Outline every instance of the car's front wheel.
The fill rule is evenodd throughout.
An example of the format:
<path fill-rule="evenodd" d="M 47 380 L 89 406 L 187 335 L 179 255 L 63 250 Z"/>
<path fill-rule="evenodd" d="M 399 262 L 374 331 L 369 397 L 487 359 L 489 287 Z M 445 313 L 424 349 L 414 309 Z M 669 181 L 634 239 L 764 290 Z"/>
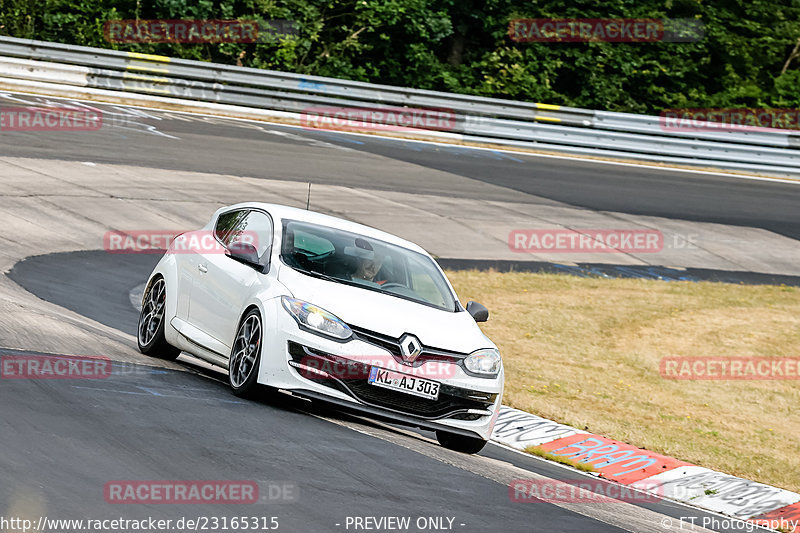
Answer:
<path fill-rule="evenodd" d="M 150 285 L 144 298 L 137 328 L 137 341 L 140 352 L 147 355 L 164 359 L 175 360 L 180 354 L 181 350 L 170 345 L 165 338 L 166 284 L 164 278 L 159 276 Z"/>
<path fill-rule="evenodd" d="M 470 437 L 458 434 L 436 430 L 436 436 L 438 441 L 442 447 L 456 451 L 469 454 L 474 454 L 480 452 L 484 447 L 487 441 L 476 437 Z"/>
<path fill-rule="evenodd" d="M 258 387 L 257 378 L 260 361 L 262 334 L 262 326 L 260 312 L 256 309 L 252 309 L 245 315 L 240 324 L 234 341 L 229 362 L 229 383 L 235 395 L 242 397 L 249 397 L 253 395 Z"/>

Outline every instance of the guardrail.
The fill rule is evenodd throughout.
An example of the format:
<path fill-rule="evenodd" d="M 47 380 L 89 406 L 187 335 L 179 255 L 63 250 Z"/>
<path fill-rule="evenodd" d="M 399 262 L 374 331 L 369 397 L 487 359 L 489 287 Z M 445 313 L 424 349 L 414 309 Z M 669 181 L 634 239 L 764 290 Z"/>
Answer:
<path fill-rule="evenodd" d="M 310 108 L 323 106 L 369 110 L 445 109 L 455 118 L 454 123 L 443 129 L 434 124 L 415 126 L 425 130 L 437 130 L 459 135 L 459 140 L 601 157 L 632 159 L 783 175 L 800 175 L 800 132 L 776 131 L 669 131 L 663 127 L 660 117 L 607 112 L 415 89 L 193 61 L 152 55 L 0 37 L 0 81 L 17 80 L 146 95 L 285 112 L 297 115 L 297 119 Z"/>

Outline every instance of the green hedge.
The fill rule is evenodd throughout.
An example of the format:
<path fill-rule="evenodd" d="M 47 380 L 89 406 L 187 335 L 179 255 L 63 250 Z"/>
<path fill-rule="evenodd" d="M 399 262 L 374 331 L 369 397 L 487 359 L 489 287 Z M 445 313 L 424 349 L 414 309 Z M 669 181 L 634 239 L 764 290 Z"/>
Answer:
<path fill-rule="evenodd" d="M 610 0 L 601 8 L 589 1 L 543 0 L 340 0 L 318 1 L 282 0 L 138 0 L 0 0 L 0 33 L 17 37 L 168 55 L 178 57 L 389 84 L 616 111 L 655 113 L 664 108 L 703 107 L 800 107 L 800 58 L 794 60 L 784 74 L 780 74 L 800 35 L 800 1 Z M 693 43 L 523 43 L 510 40 L 507 30 L 510 18 L 697 18 L 705 24 L 705 38 Z M 103 23 L 109 19 L 289 19 L 297 22 L 298 35 L 260 43 L 114 45 L 104 40 Z"/>

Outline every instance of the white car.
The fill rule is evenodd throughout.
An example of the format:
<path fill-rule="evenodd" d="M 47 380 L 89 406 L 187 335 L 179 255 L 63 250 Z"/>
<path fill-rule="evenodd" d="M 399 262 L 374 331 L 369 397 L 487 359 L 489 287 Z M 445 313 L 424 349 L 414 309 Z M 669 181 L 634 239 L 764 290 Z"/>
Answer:
<path fill-rule="evenodd" d="M 441 446 L 467 453 L 478 453 L 490 436 L 500 408 L 504 382 L 503 364 L 497 348 L 475 323 L 488 319 L 488 310 L 474 301 L 463 307 L 443 272 L 432 258 L 417 245 L 376 229 L 314 212 L 277 205 L 251 202 L 221 208 L 203 229 L 178 236 L 153 271 L 146 285 L 138 328 L 138 343 L 141 353 L 173 359 L 183 351 L 228 370 L 230 387 L 237 396 L 253 395 L 260 383 L 307 399 L 324 401 L 369 416 L 435 431 Z"/>

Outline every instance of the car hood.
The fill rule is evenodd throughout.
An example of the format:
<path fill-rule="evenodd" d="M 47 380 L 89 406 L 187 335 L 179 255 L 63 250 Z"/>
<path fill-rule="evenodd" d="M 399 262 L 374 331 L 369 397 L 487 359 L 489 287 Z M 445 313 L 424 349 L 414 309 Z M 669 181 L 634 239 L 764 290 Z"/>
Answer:
<path fill-rule="evenodd" d="M 350 325 L 397 338 L 405 333 L 414 334 L 426 347 L 469 353 L 478 349 L 496 347 L 483 333 L 469 313 L 445 311 L 390 295 L 317 278 L 300 273 L 282 264 L 277 277 L 296 298 L 309 302 L 332 313 Z"/>

